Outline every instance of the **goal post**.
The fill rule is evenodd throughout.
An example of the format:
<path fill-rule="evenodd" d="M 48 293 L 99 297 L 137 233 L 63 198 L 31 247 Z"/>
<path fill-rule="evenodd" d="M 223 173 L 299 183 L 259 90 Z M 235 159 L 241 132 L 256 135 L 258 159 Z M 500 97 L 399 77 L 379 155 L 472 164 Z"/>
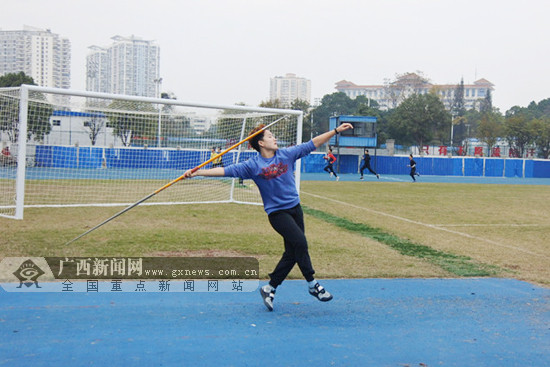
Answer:
<path fill-rule="evenodd" d="M 200 164 L 245 138 L 249 131 L 260 123 L 267 124 L 277 121 L 270 129 L 277 138 L 280 148 L 301 143 L 303 112 L 295 110 L 185 102 L 174 99 L 150 98 L 23 85 L 17 88 L 0 88 L 0 138 L 3 154 L 0 164 L 0 216 L 22 220 L 24 208 L 45 207 L 127 206 Z M 198 177 L 180 182 L 141 205 L 163 205 L 230 202 L 261 205 L 261 199 L 258 189 L 251 180 Z M 245 143 L 222 156 L 220 162 L 213 162 L 226 166 L 244 161 L 258 153 Z M 300 179 L 300 160 L 296 165 L 296 184 L 299 191 Z"/>

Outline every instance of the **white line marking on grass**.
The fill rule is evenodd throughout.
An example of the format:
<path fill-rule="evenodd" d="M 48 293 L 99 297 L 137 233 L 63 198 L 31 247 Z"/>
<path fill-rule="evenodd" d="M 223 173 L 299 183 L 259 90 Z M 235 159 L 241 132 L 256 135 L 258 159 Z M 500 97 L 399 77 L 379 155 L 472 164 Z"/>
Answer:
<path fill-rule="evenodd" d="M 544 226 L 546 225 L 536 224 L 508 224 L 504 223 L 498 224 L 480 224 L 468 223 L 470 224 L 464 223 L 466 224 L 432 224 L 433 226 L 440 227 L 535 227 Z"/>
<path fill-rule="evenodd" d="M 353 207 L 358 209 L 362 209 L 376 214 L 388 217 L 410 223 L 446 232 L 450 233 L 471 239 L 482 241 L 493 245 L 514 250 L 538 257 L 549 258 L 550 260 L 550 257 L 546 255 L 537 253 L 518 247 L 504 244 L 484 238 L 471 235 L 466 233 L 460 232 L 435 225 L 421 222 L 375 210 L 334 199 L 302 191 L 300 192 L 319 199 L 324 199 L 336 203 Z"/>
<path fill-rule="evenodd" d="M 411 180 L 406 180 L 398 178 L 387 176 L 380 176 L 380 179 L 388 180 L 389 181 L 406 182 L 413 181 Z"/>

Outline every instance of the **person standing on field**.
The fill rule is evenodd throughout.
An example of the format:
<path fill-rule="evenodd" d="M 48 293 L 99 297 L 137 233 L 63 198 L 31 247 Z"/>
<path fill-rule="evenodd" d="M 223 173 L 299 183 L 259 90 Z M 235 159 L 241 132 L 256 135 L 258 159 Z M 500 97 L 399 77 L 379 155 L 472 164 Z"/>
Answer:
<path fill-rule="evenodd" d="M 329 141 L 334 136 L 343 131 L 353 128 L 352 124 L 344 123 L 336 128 L 315 137 L 306 143 L 280 149 L 277 144 L 277 140 L 269 130 L 264 130 L 249 141 L 251 146 L 260 153 L 246 161 L 224 167 L 199 170 L 193 173 L 191 169 L 184 173 L 184 179 L 198 176 L 217 177 L 221 176 L 230 177 L 241 177 L 245 179 L 252 179 L 258 186 L 269 221 L 274 230 L 284 238 L 284 251 L 281 258 L 273 271 L 269 274 L 270 282 L 259 289 L 263 302 L 269 311 L 273 311 L 273 302 L 277 287 L 284 281 L 296 263 L 308 285 L 308 293 L 320 301 L 330 301 L 333 297 L 314 277 L 315 272 L 310 258 L 305 231 L 303 213 L 300 203 L 300 198 L 296 188 L 294 170 L 296 160 L 302 158 Z M 260 125 L 251 131 L 249 136 L 264 128 L 265 125 Z"/>
<path fill-rule="evenodd" d="M 327 154 L 323 157 L 326 161 L 327 159 L 327 164 L 324 169 L 324 171 L 328 172 L 330 175 L 330 177 L 336 177 L 336 181 L 340 180 L 339 179 L 338 175 L 336 173 L 333 168 L 333 164 L 336 162 L 336 158 L 333 154 L 331 148 L 329 148 Z"/>
<path fill-rule="evenodd" d="M 212 161 L 212 167 L 223 167 L 222 156 L 220 156 Z M 211 152 L 211 159 L 220 153 L 221 153 L 221 148 L 218 147 L 217 149 L 214 147 L 212 147 Z"/>
<path fill-rule="evenodd" d="M 378 174 L 371 168 L 370 163 L 371 158 L 369 153 L 368 149 L 365 149 L 363 159 L 362 157 L 363 163 L 360 169 L 360 173 L 361 175 L 360 180 L 362 180 L 364 179 L 363 175 L 363 171 L 366 169 L 367 169 L 379 179 L 379 174 Z"/>

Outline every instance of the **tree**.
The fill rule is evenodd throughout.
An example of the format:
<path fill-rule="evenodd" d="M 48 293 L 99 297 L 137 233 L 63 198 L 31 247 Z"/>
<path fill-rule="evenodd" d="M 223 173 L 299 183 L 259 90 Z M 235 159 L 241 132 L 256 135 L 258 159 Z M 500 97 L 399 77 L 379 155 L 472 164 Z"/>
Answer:
<path fill-rule="evenodd" d="M 531 128 L 529 115 L 524 113 L 519 113 L 508 117 L 505 120 L 504 132 L 510 147 L 516 150 L 518 156 L 523 158 L 527 145 L 534 142 L 535 138 L 534 133 Z"/>
<path fill-rule="evenodd" d="M 291 103 L 290 108 L 290 109 L 295 110 L 299 110 L 303 112 L 305 114 L 307 113 L 310 107 L 309 103 L 306 100 L 296 99 Z"/>
<path fill-rule="evenodd" d="M 158 113 L 151 103 L 115 100 L 108 106 L 109 112 L 106 113 L 108 121 L 108 126 L 113 127 L 113 131 L 114 135 L 120 138 L 124 146 L 129 146 L 134 138 L 138 137 L 145 138 L 155 137 L 158 126 Z"/>
<path fill-rule="evenodd" d="M 289 108 L 289 106 L 285 104 L 279 99 L 275 99 L 275 100 L 262 101 L 258 106 L 260 107 L 267 108 L 275 108 L 284 109 Z"/>
<path fill-rule="evenodd" d="M 481 101 L 480 108 L 480 112 L 483 113 L 490 112 L 493 110 L 492 101 L 492 97 L 491 90 L 487 88 L 487 92 L 485 98 Z"/>
<path fill-rule="evenodd" d="M 17 142 L 18 137 L 19 125 L 19 100 L 15 97 L 8 96 L 3 94 L 0 99 L 0 130 L 4 132 L 8 135 L 9 140 L 13 143 Z"/>
<path fill-rule="evenodd" d="M 378 117 L 381 112 L 379 108 L 379 104 L 375 99 L 369 98 L 363 95 L 359 95 L 353 100 L 355 104 L 355 110 L 356 108 L 355 114 L 363 116 L 373 116 Z"/>
<path fill-rule="evenodd" d="M 23 72 L 17 73 L 8 73 L 0 77 L 0 87 L 18 87 L 23 84 L 31 85 L 35 85 L 34 81 L 32 77 L 28 76 Z"/>
<path fill-rule="evenodd" d="M 49 134 L 51 130 L 51 125 L 49 119 L 53 112 L 53 109 L 42 93 L 36 92 L 30 92 L 29 95 L 27 117 L 27 140 L 33 138 L 38 141 L 43 141 L 45 135 Z M 18 141 L 19 125 L 19 98 L 6 97 L 1 99 L 0 104 L 0 130 L 6 132 L 11 142 L 14 143 Z M 18 73 L 9 73 L 0 77 L 0 87 L 17 87 L 23 84 L 35 85 L 33 79 L 22 72 Z"/>
<path fill-rule="evenodd" d="M 488 112 L 482 114 L 477 131 L 477 135 L 478 139 L 484 142 L 488 145 L 488 149 L 489 155 L 497 141 L 499 137 L 501 137 L 503 129 L 502 128 L 502 119 L 499 113 L 493 112 Z"/>
<path fill-rule="evenodd" d="M 481 121 L 482 115 L 477 109 L 471 109 L 466 111 L 465 115 L 457 119 L 459 122 L 455 125 L 454 130 L 454 141 L 461 142 L 464 146 L 464 151 L 467 151 L 468 139 L 473 136 L 477 136 L 477 129 Z"/>
<path fill-rule="evenodd" d="M 303 120 L 302 131 L 302 142 L 310 140 L 311 136 L 312 127 L 311 122 L 310 110 L 311 108 L 309 103 L 306 100 L 296 99 L 291 103 L 290 109 L 294 110 L 298 110 L 302 111 L 304 116 Z"/>
<path fill-rule="evenodd" d="M 379 118 L 379 136 L 386 136 L 380 129 L 387 113 L 380 110 L 378 102 L 363 95 L 358 96 L 354 99 L 349 98 L 345 93 L 339 92 L 328 95 L 326 95 L 321 99 L 321 104 L 310 111 L 308 117 L 314 116 L 314 120 L 312 128 L 312 136 L 318 135 L 328 130 L 330 117 L 344 115 L 367 116 L 373 116 Z M 304 139 L 307 137 L 304 133 Z"/>
<path fill-rule="evenodd" d="M 458 118 L 464 116 L 466 112 L 464 97 L 464 82 L 462 77 L 460 83 L 456 87 L 454 93 L 453 104 L 452 102 L 451 110 L 452 116 Z"/>
<path fill-rule="evenodd" d="M 384 111 L 380 109 L 378 102 L 372 99 L 368 99 L 363 96 L 358 96 L 355 100 L 364 98 L 367 102 L 361 102 L 360 99 L 357 103 L 357 115 L 362 116 L 368 116 L 375 117 L 377 121 L 377 142 L 380 144 L 384 144 L 389 137 L 388 130 L 388 117 L 391 113 L 391 111 Z"/>
<path fill-rule="evenodd" d="M 537 108 L 539 115 L 535 117 L 538 117 L 536 118 L 545 117 L 550 117 L 550 98 L 538 102 L 540 103 L 537 104 Z"/>
<path fill-rule="evenodd" d="M 412 143 L 421 146 L 429 142 L 435 137 L 442 137 L 447 131 L 446 127 L 450 126 L 450 122 L 451 117 L 438 97 L 434 94 L 413 94 L 402 102 L 389 117 L 389 129 L 392 137 L 404 144 L 408 144 Z"/>
<path fill-rule="evenodd" d="M 534 101 L 530 103 L 528 107 L 513 106 L 513 107 L 509 109 L 506 113 L 506 117 L 508 117 L 519 114 L 524 114 L 530 119 L 537 119 L 543 117 L 550 117 L 550 99 L 540 100 L 539 104 Z"/>
<path fill-rule="evenodd" d="M 550 99 L 545 99 L 537 103 L 533 101 L 526 107 L 514 106 L 507 111 L 505 115 L 506 119 L 506 130 L 507 138 L 513 148 L 516 149 L 519 155 L 523 156 L 526 146 L 532 143 L 535 143 L 541 155 L 545 158 L 549 158 L 548 137 L 548 123 L 550 120 Z"/>
<path fill-rule="evenodd" d="M 356 102 L 348 97 L 344 92 L 337 92 L 329 95 L 326 95 L 322 98 L 320 106 L 316 107 L 313 111 L 315 117 L 314 124 L 312 128 L 314 137 L 328 130 L 330 117 L 342 115 L 351 115 L 356 114 L 357 111 Z"/>
<path fill-rule="evenodd" d="M 91 117 L 88 121 L 84 122 L 84 126 L 89 130 L 88 133 L 92 146 L 96 145 L 97 138 L 99 134 L 103 128 L 105 124 L 105 122 L 104 118 L 93 112 L 91 112 Z"/>
<path fill-rule="evenodd" d="M 530 127 L 535 137 L 534 141 L 536 145 L 539 150 L 540 154 L 544 159 L 548 159 L 550 156 L 550 117 L 542 117 L 538 119 L 531 120 Z"/>
<path fill-rule="evenodd" d="M 50 133 L 51 129 L 50 118 L 54 111 L 52 105 L 46 101 L 46 98 L 43 93 L 37 92 L 30 92 L 29 94 L 27 126 L 27 140 L 33 138 L 38 141 L 42 141 L 46 135 Z"/>

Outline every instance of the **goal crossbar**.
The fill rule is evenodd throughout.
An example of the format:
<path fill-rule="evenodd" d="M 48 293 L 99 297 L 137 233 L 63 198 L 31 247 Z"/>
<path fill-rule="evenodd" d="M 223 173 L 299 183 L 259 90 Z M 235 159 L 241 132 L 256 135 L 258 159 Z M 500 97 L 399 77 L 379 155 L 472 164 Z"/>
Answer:
<path fill-rule="evenodd" d="M 115 94 L 67 89 L 44 87 L 24 84 L 20 86 L 21 91 L 25 90 L 60 95 L 66 95 L 83 97 L 88 98 L 99 98 L 109 100 L 121 100 L 159 104 L 193 107 L 209 108 L 214 109 L 238 111 L 257 112 L 296 115 L 296 116 L 303 115 L 303 112 L 298 110 L 255 107 L 236 105 L 213 104 L 183 101 L 169 99 L 157 98 L 134 96 Z M 9 88 L 13 90 L 18 88 Z"/>

